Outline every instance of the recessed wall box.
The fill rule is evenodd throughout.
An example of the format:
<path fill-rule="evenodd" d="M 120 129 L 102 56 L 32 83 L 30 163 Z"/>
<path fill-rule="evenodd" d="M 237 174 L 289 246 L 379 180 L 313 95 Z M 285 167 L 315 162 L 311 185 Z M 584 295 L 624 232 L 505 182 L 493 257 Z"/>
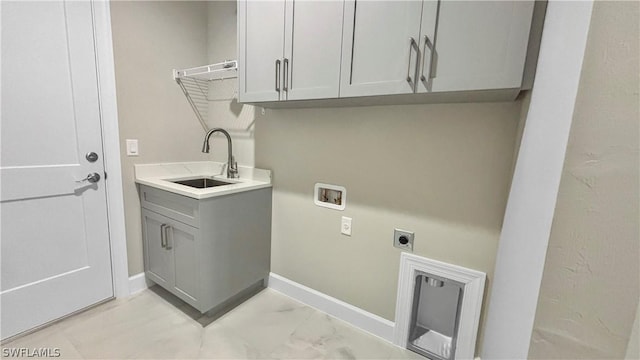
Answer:
<path fill-rule="evenodd" d="M 316 205 L 338 210 L 344 210 L 346 203 L 346 189 L 341 186 L 327 184 L 321 183 L 316 183 L 314 189 L 314 202 Z"/>

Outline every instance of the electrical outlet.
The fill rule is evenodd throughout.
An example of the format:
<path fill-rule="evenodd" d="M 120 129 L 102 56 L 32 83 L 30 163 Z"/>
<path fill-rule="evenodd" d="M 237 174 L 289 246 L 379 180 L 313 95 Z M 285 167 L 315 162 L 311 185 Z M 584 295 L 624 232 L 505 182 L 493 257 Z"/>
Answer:
<path fill-rule="evenodd" d="M 342 218 L 341 225 L 341 233 L 348 236 L 351 236 L 352 230 L 352 218 L 343 216 Z"/>
<path fill-rule="evenodd" d="M 398 229 L 394 229 L 394 244 L 393 242 L 394 247 L 398 248 L 412 252 L 413 250 L 414 233 L 410 231 L 402 230 Z"/>

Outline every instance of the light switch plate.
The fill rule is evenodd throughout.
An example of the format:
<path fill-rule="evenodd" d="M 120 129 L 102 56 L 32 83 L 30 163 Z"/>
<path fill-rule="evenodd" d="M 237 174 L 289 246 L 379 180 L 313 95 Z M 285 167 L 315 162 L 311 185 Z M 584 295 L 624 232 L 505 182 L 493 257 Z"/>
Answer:
<path fill-rule="evenodd" d="M 127 156 L 139 156 L 138 140 L 136 139 L 126 139 L 126 148 Z"/>
<path fill-rule="evenodd" d="M 351 236 L 352 230 L 352 218 L 343 216 L 341 222 L 341 233 L 348 236 Z"/>

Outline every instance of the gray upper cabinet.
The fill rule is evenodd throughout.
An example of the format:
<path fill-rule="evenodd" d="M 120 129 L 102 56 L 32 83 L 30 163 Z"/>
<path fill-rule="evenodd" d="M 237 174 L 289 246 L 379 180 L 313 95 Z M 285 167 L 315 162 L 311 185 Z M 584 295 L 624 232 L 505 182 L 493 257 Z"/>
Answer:
<path fill-rule="evenodd" d="M 414 93 L 415 75 L 418 52 L 417 43 L 420 33 L 422 2 L 418 1 L 361 1 L 347 0 L 345 4 L 342 45 L 342 68 L 340 93 L 342 97 Z"/>
<path fill-rule="evenodd" d="M 420 70 L 417 92 L 445 92 L 521 88 L 522 84 L 534 7 L 534 1 L 443 1 L 425 1 L 423 9 L 421 48 L 423 59 Z M 437 9 L 437 17 L 433 16 L 433 8 Z"/>
<path fill-rule="evenodd" d="M 492 90 L 512 100 L 521 89 L 530 88 L 536 63 L 537 52 L 546 3 L 532 0 L 492 1 L 423 0 L 419 1 L 366 1 L 360 0 L 326 1 L 279 0 L 273 1 L 239 0 L 239 30 L 240 102 L 271 102 L 283 100 L 299 100 L 345 98 L 390 95 L 440 93 L 443 99 L 454 94 Z M 401 97 L 417 102 L 426 97 L 414 95 Z"/>
<path fill-rule="evenodd" d="M 328 1 L 286 0 L 285 62 L 283 86 L 285 90 L 287 100 L 295 100 L 333 98 L 337 98 L 339 94 L 339 86 L 343 13 L 343 1 Z"/>
<path fill-rule="evenodd" d="M 240 0 L 239 5 L 239 27 L 240 101 L 251 102 L 337 98 L 339 94 L 343 1 L 306 1 L 288 0 L 262 1 Z"/>
<path fill-rule="evenodd" d="M 239 70 L 239 100 L 243 102 L 252 102 L 275 101 L 280 100 L 282 91 L 281 84 L 284 49 L 285 7 L 284 1 L 238 1 Z"/>

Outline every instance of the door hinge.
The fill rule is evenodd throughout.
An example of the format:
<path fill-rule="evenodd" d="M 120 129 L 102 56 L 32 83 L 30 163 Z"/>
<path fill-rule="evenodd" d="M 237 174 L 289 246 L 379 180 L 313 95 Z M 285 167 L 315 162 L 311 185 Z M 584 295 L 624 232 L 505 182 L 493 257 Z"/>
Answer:
<path fill-rule="evenodd" d="M 106 182 L 107 178 L 107 173 L 105 170 L 104 175 L 104 179 Z"/>

